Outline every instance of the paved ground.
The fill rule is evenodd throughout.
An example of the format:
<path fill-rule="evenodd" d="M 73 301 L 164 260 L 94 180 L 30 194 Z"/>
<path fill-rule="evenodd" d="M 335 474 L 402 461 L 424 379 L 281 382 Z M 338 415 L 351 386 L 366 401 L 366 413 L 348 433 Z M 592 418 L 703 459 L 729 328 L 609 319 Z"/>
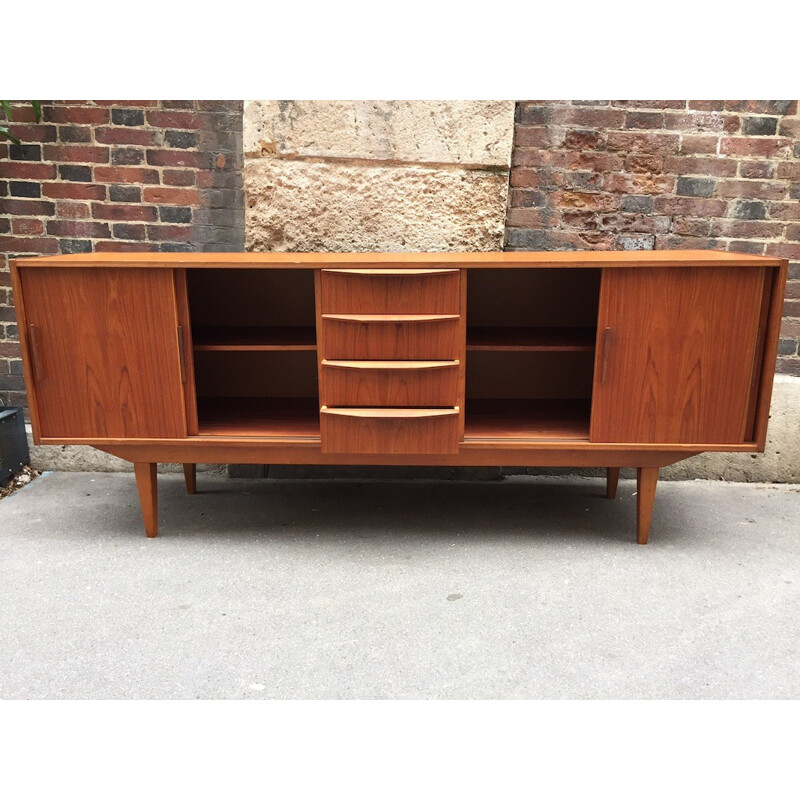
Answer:
<path fill-rule="evenodd" d="M 161 537 L 147 541 L 142 531 L 132 474 L 51 473 L 0 503 L 0 698 L 790 698 L 799 696 L 800 487 L 697 482 L 661 484 L 649 546 L 634 545 L 634 483 L 623 480 L 618 501 L 605 501 L 600 480 L 519 477 L 495 483 L 437 482 L 229 481 L 217 476 L 200 476 L 201 494 L 187 498 L 179 475 L 161 475 Z"/>

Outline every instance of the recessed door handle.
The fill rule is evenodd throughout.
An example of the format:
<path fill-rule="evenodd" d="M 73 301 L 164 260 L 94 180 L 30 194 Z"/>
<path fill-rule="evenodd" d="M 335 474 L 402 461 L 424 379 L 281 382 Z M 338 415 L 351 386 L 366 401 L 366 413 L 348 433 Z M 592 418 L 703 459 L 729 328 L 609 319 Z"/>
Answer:
<path fill-rule="evenodd" d="M 607 380 L 608 362 L 611 339 L 611 327 L 606 327 L 603 332 L 602 346 L 603 350 L 602 365 L 601 385 L 605 387 Z"/>
<path fill-rule="evenodd" d="M 37 382 L 41 380 L 44 376 L 39 355 L 37 333 L 36 328 L 34 324 L 29 324 L 29 334 L 30 354 L 34 373 L 34 377 Z"/>

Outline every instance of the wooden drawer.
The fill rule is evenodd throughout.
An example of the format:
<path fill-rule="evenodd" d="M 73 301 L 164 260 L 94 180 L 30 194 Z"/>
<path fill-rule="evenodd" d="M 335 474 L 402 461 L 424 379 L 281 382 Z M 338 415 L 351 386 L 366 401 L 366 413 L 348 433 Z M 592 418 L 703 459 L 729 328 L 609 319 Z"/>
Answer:
<path fill-rule="evenodd" d="M 322 314 L 321 358 L 354 360 L 361 359 L 389 360 L 412 359 L 451 360 L 458 358 L 460 353 L 459 336 L 460 321 L 458 315 L 424 315 Z"/>
<path fill-rule="evenodd" d="M 320 398 L 323 404 L 329 406 L 353 406 L 454 407 L 458 402 L 459 361 L 329 361 L 322 361 Z"/>
<path fill-rule="evenodd" d="M 459 408 L 438 409 L 356 408 L 341 409 L 322 406 L 320 415 L 322 452 L 332 454 L 452 454 L 458 453 L 459 425 Z"/>
<path fill-rule="evenodd" d="M 460 271 L 456 269 L 322 269 L 321 274 L 321 313 L 422 314 L 458 314 L 460 310 Z"/>

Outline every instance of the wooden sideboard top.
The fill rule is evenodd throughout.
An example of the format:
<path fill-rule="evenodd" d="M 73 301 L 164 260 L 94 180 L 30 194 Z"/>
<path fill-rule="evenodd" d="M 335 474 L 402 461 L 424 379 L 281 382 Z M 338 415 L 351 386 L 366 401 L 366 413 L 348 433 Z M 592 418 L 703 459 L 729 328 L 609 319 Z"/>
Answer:
<path fill-rule="evenodd" d="M 375 266 L 389 265 L 402 267 L 439 266 L 490 268 L 690 267 L 705 266 L 734 267 L 780 267 L 784 262 L 781 258 L 707 250 L 658 250 L 652 251 L 465 252 L 419 253 L 415 252 L 307 253 L 183 253 L 121 252 L 77 254 L 11 259 L 14 266 L 37 267 L 154 267 L 231 268 L 253 267 L 292 268 Z"/>

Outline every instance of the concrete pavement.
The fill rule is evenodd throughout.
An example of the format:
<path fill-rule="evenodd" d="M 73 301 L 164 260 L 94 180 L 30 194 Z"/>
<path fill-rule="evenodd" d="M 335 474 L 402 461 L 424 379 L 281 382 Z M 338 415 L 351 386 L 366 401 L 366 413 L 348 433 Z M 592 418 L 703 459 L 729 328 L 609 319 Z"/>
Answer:
<path fill-rule="evenodd" d="M 666 481 L 659 486 L 649 546 L 635 545 L 635 483 L 621 480 L 618 500 L 604 500 L 602 480 L 516 477 L 499 482 L 231 481 L 215 475 L 199 475 L 199 495 L 186 497 L 179 475 L 160 475 L 160 537 L 145 539 L 132 474 L 50 473 L 0 503 L 0 698 L 796 698 L 800 693 L 800 486 Z"/>

